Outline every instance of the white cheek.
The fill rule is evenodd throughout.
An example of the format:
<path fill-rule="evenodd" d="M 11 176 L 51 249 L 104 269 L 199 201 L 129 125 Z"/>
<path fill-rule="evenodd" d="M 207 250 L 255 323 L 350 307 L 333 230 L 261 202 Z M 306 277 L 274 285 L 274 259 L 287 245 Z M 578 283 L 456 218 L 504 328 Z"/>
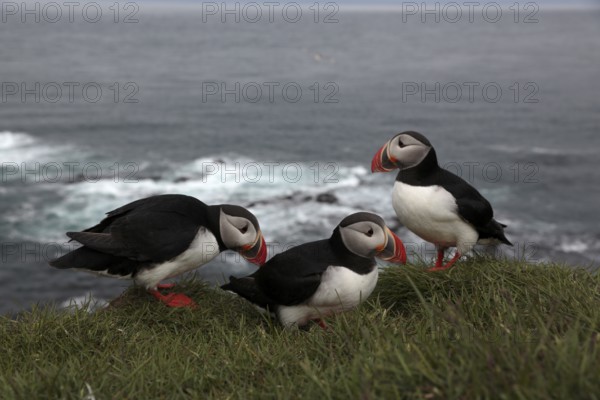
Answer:
<path fill-rule="evenodd" d="M 232 234 L 233 238 L 233 247 L 240 247 L 247 243 L 246 242 L 243 235 L 239 233 L 235 233 L 235 232 Z"/>
<path fill-rule="evenodd" d="M 402 148 L 401 148 L 396 144 L 398 143 L 394 143 L 390 149 L 389 153 L 395 158 L 395 159 L 400 160 L 405 157 L 406 157 L 406 155 Z"/>
<path fill-rule="evenodd" d="M 250 234 L 246 233 L 240 237 L 240 240 L 243 242 L 240 244 L 241 246 L 248 245 L 254 243 L 254 240 L 256 236 L 255 234 Z"/>
<path fill-rule="evenodd" d="M 231 225 L 225 225 L 221 232 L 222 239 L 225 245 L 229 248 L 234 248 L 239 247 L 240 236 L 236 229 Z"/>
<path fill-rule="evenodd" d="M 369 254 L 371 247 L 373 239 L 366 236 L 362 234 L 357 234 L 354 239 L 353 247 L 353 251 L 357 254 L 364 257 Z"/>
<path fill-rule="evenodd" d="M 373 249 L 374 249 L 380 246 L 379 245 L 383 244 L 383 245 L 387 244 L 386 241 L 387 240 L 386 236 L 383 232 L 379 232 L 377 236 L 372 240 L 370 244 Z"/>
<path fill-rule="evenodd" d="M 369 239 L 365 241 L 365 246 L 364 250 L 365 254 L 371 253 L 370 252 L 378 246 L 375 245 L 381 241 L 376 237 L 370 237 L 372 238 L 367 238 Z"/>

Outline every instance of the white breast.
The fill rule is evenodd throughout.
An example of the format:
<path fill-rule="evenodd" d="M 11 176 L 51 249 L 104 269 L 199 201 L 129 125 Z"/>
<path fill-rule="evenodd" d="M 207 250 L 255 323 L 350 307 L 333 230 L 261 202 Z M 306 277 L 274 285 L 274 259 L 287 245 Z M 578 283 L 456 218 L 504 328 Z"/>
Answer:
<path fill-rule="evenodd" d="M 304 305 L 279 307 L 277 313 L 280 320 L 284 326 L 303 325 L 311 320 L 325 317 L 332 314 L 354 308 L 369 297 L 376 285 L 378 276 L 378 270 L 377 266 L 370 273 L 363 275 L 358 274 L 345 267 L 331 266 L 323 273 L 321 283 L 314 295 Z"/>
<path fill-rule="evenodd" d="M 412 186 L 396 181 L 393 188 L 392 203 L 400 222 L 417 235 L 426 241 L 447 247 L 456 246 L 463 255 L 476 243 L 478 236 L 476 230 L 459 216 L 456 202 L 452 194 L 440 186 Z"/>
<path fill-rule="evenodd" d="M 149 289 L 155 288 L 158 283 L 165 279 L 171 278 L 201 266 L 214 258 L 220 253 L 218 243 L 215 236 L 205 228 L 201 227 L 187 250 L 182 253 L 173 259 L 163 263 L 154 265 L 152 268 L 140 271 L 135 277 L 135 282 Z"/>

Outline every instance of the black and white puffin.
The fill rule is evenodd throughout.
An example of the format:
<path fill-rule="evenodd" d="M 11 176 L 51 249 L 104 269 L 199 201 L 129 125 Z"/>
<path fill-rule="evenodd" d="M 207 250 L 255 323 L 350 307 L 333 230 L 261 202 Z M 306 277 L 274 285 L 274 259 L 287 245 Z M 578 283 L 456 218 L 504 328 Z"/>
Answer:
<path fill-rule="evenodd" d="M 276 255 L 252 275 L 242 278 L 230 277 L 230 282 L 221 287 L 225 290 L 233 291 L 258 306 L 275 313 L 282 324 L 287 327 L 294 326 L 302 327 L 314 320 L 324 327 L 323 317 L 353 308 L 363 301 L 372 293 L 378 279 L 378 268 L 374 257 L 397 263 L 406 263 L 406 253 L 402 242 L 385 224 L 379 216 L 365 212 L 359 212 L 344 218 L 334 230 L 331 238 L 303 244 Z"/>
<path fill-rule="evenodd" d="M 371 168 L 372 172 L 388 172 L 399 168 L 393 190 L 392 201 L 393 207 L 401 223 L 421 238 L 436 245 L 437 249 L 437 259 L 432 271 L 449 269 L 460 257 L 468 252 L 478 243 L 501 243 L 512 245 L 504 234 L 504 225 L 494 219 L 492 206 L 475 188 L 456 175 L 439 167 L 435 150 L 427 138 L 420 133 L 408 131 L 396 135 L 377 152 L 372 161 Z M 443 265 L 444 251 L 450 247 L 456 247 L 457 251 L 451 260 Z"/>
<path fill-rule="evenodd" d="M 67 232 L 67 236 L 84 245 L 49 263 L 54 267 L 61 269 L 73 268 L 122 279 L 132 278 L 135 283 L 144 287 L 157 299 L 171 307 L 196 306 L 189 297 L 179 293 L 161 294 L 158 289 L 170 288 L 174 285 L 158 285 L 161 281 L 194 269 L 210 261 L 223 251 L 230 249 L 238 252 L 250 262 L 261 265 L 266 261 L 267 248 L 256 217 L 243 207 L 232 205 L 207 205 L 194 197 L 172 194 L 165 194 L 137 200 L 112 211 L 98 224 L 81 232 Z"/>

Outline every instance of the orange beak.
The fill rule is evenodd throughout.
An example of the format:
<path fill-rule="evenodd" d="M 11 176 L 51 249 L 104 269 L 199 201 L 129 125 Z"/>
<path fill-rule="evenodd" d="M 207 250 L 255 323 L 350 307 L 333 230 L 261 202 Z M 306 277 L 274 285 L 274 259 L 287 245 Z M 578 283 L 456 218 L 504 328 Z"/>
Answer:
<path fill-rule="evenodd" d="M 389 155 L 389 142 L 381 147 L 375 155 L 372 160 L 371 166 L 371 170 L 373 173 L 378 172 L 389 172 L 399 167 L 396 164 L 397 160 Z"/>
<path fill-rule="evenodd" d="M 267 246 L 263 235 L 259 231 L 259 238 L 254 245 L 244 246 L 239 252 L 246 260 L 257 265 L 262 266 L 266 262 L 267 256 Z"/>
<path fill-rule="evenodd" d="M 378 257 L 386 261 L 390 261 L 394 263 L 406 264 L 406 252 L 403 243 L 399 237 L 393 233 L 390 229 L 386 227 L 387 239 L 386 244 L 379 249 Z"/>

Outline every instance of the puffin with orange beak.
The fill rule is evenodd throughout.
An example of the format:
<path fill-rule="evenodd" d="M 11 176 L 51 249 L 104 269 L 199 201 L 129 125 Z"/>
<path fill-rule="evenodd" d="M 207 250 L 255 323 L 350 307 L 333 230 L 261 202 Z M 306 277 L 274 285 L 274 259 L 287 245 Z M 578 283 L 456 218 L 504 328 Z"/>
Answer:
<path fill-rule="evenodd" d="M 171 307 L 195 307 L 193 300 L 181 293 L 162 294 L 160 290 L 173 288 L 173 284 L 159 285 L 161 281 L 171 278 L 204 265 L 223 251 L 230 250 L 238 252 L 251 263 L 263 265 L 267 257 L 267 247 L 256 217 L 243 207 L 232 205 L 207 205 L 195 198 L 183 195 L 168 194 L 150 197 L 132 202 L 108 213 L 100 223 L 81 232 L 68 232 L 66 236 L 84 245 L 49 263 L 54 267 L 61 269 L 79 269 L 102 275 L 123 279 L 132 278 L 135 283 L 144 287 L 158 300 Z"/>
<path fill-rule="evenodd" d="M 380 217 L 372 213 L 361 212 L 345 217 L 334 230 L 331 238 L 303 244 L 276 255 L 252 275 L 242 278 L 230 277 L 230 282 L 222 286 L 223 290 L 233 291 L 256 305 L 276 314 L 280 322 L 286 327 L 302 327 L 315 320 L 322 328 L 326 327 L 322 319 L 326 316 L 354 308 L 367 299 L 374 289 L 378 278 L 378 269 L 375 257 L 403 265 L 406 261 L 406 253 L 402 241 L 388 228 Z"/>
<path fill-rule="evenodd" d="M 372 160 L 371 167 L 372 172 L 388 172 L 399 168 L 392 194 L 392 204 L 401 223 L 418 236 L 427 241 L 435 244 L 437 248 L 437 261 L 431 271 L 448 269 L 463 255 L 472 249 L 477 242 L 482 244 L 501 243 L 513 246 L 504 234 L 504 225 L 493 219 L 493 210 L 489 202 L 472 186 L 456 175 L 439 167 L 435 150 L 427 138 L 420 133 L 408 131 L 396 135 L 381 147 Z M 452 259 L 443 265 L 444 251 L 450 247 L 456 247 L 457 251 Z"/>

